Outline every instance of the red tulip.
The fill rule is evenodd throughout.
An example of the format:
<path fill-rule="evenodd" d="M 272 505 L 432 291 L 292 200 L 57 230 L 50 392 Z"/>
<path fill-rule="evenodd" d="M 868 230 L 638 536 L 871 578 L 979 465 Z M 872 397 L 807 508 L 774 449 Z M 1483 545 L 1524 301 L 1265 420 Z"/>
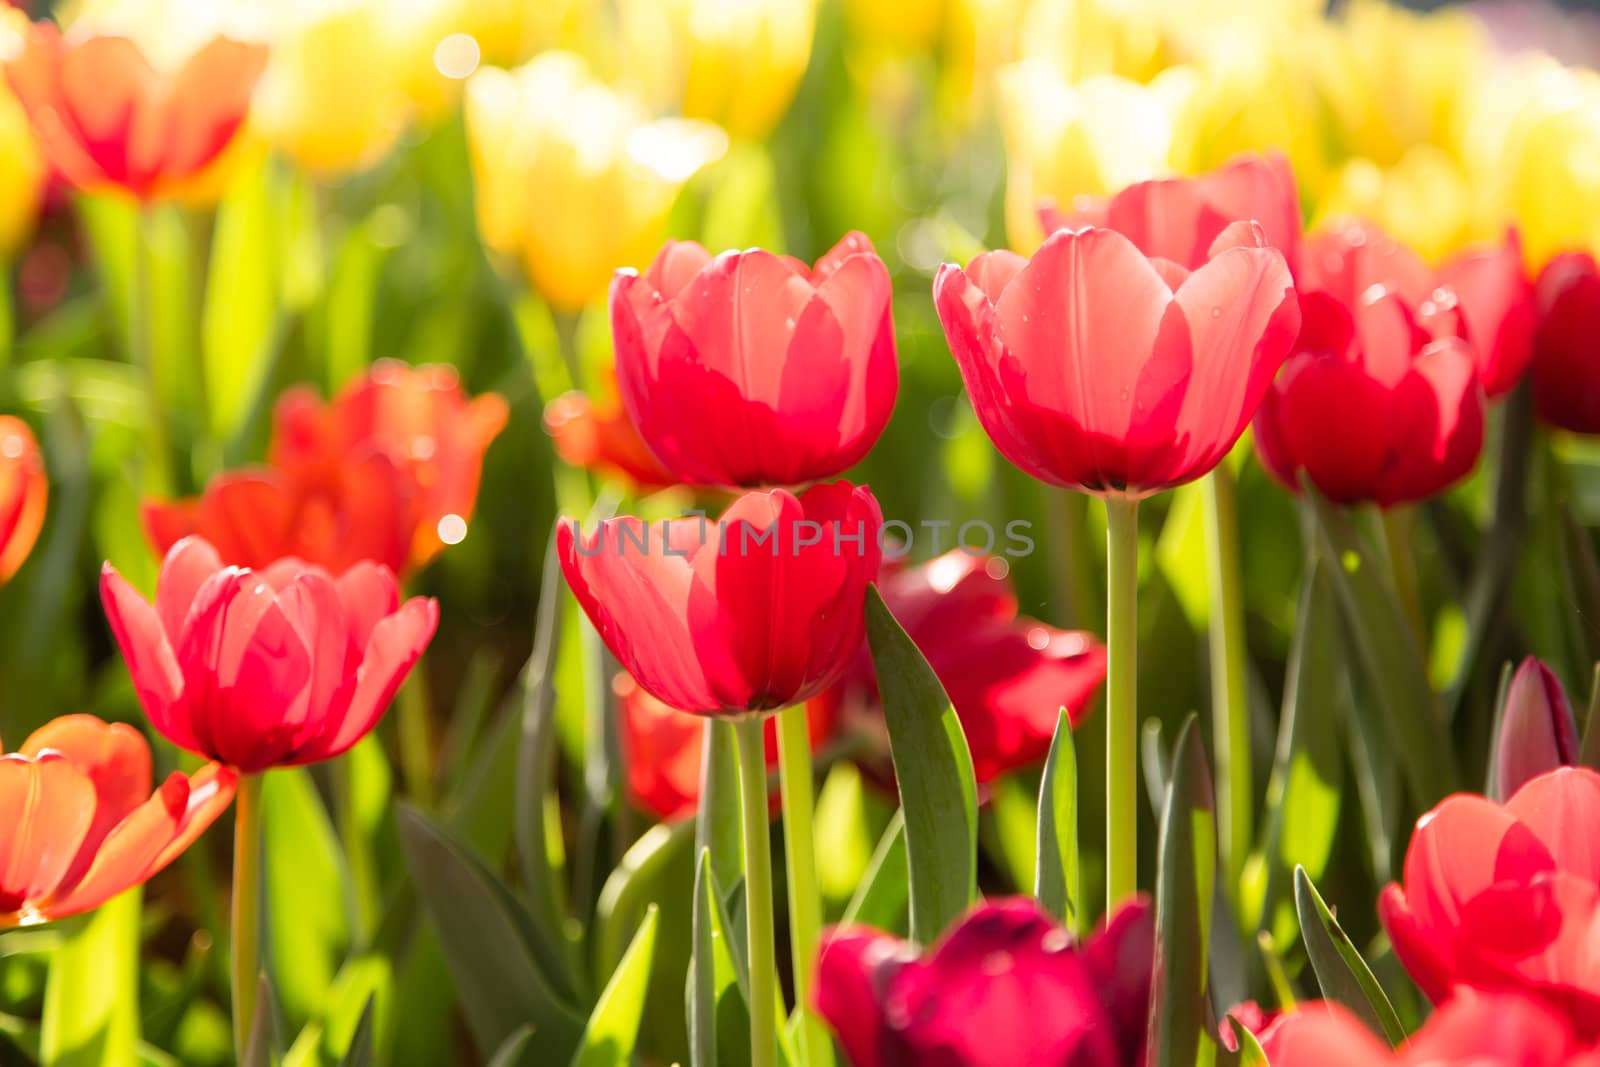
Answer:
<path fill-rule="evenodd" d="M 1439 284 L 1454 293 L 1460 322 L 1458 332 L 1471 345 L 1477 364 L 1478 379 L 1488 397 L 1495 398 L 1509 392 L 1521 381 L 1533 358 L 1534 334 L 1539 317 L 1534 291 L 1525 271 L 1520 240 L 1513 230 L 1501 244 L 1469 249 L 1451 258 L 1438 269 Z"/>
<path fill-rule="evenodd" d="M 1537 1002 L 1515 995 L 1480 995 L 1465 990 L 1428 1020 L 1399 1051 L 1393 1051 L 1340 1004 L 1312 1002 L 1283 1017 L 1261 1042 L 1272 1067 L 1542 1067 L 1600 1067 L 1600 1052 L 1583 1047 L 1565 1021 Z"/>
<path fill-rule="evenodd" d="M 0 583 L 9 580 L 27 558 L 43 526 L 48 494 L 48 478 L 38 446 L 26 423 L 12 416 L 0 416 Z"/>
<path fill-rule="evenodd" d="M 918 567 L 886 569 L 877 582 L 884 601 L 938 675 L 962 723 L 979 784 L 1042 761 L 1048 752 L 1061 708 L 1066 707 L 1075 726 L 1087 716 L 1106 671 L 1106 650 L 1090 633 L 1059 630 L 1018 614 L 1017 598 L 1008 581 L 991 569 L 998 560 L 956 549 Z M 867 721 L 876 721 L 877 686 L 870 657 L 863 652 L 833 700 L 848 709 L 865 709 Z"/>
<path fill-rule="evenodd" d="M 1339 504 L 1373 500 L 1385 507 L 1430 497 L 1466 475 L 1476 462 L 1484 437 L 1484 400 L 1470 347 L 1456 336 L 1459 327 L 1453 292 L 1435 286 L 1433 274 L 1414 254 L 1372 227 L 1353 225 L 1311 236 L 1302 248 L 1300 287 L 1304 322 L 1295 350 L 1267 395 L 1255 420 L 1255 440 L 1263 466 L 1288 488 L 1297 491 L 1302 473 L 1324 494 Z"/>
<path fill-rule="evenodd" d="M 1490 797 L 1498 801 L 1510 796 L 1533 778 L 1562 766 L 1572 766 L 1578 762 L 1579 740 L 1573 712 L 1559 681 L 1543 663 L 1533 657 L 1526 657 L 1508 686 L 1504 707 L 1500 709 L 1491 759 L 1492 773 Z"/>
<path fill-rule="evenodd" d="M 1398 956 L 1424 993 L 1436 1001 L 1443 1001 L 1455 985 L 1527 992 L 1562 1012 L 1585 1039 L 1600 1039 L 1600 955 L 1595 952 L 1595 931 L 1600 928 L 1600 853 L 1594 830 L 1600 823 L 1600 775 L 1583 768 L 1562 768 L 1529 781 L 1503 806 L 1479 796 L 1453 795 L 1419 820 L 1406 856 L 1403 885 L 1390 884 L 1379 899 L 1379 912 Z"/>
<path fill-rule="evenodd" d="M 229 472 L 213 480 L 199 499 L 168 503 L 146 502 L 142 516 L 151 542 L 163 554 L 181 538 L 198 534 L 212 543 L 227 562 L 259 569 L 291 555 L 339 573 L 363 561 L 379 562 L 397 573 L 427 563 L 443 546 L 463 539 L 476 501 L 484 452 L 507 421 L 506 401 L 492 392 L 470 400 L 463 394 L 454 368 L 436 365 L 411 367 L 394 360 L 380 360 L 325 405 L 310 389 L 291 389 L 277 402 L 270 469 Z"/>
<path fill-rule="evenodd" d="M 1600 360 L 1597 356 L 1600 334 L 1600 267 L 1589 252 L 1571 252 L 1554 257 L 1541 272 L 1535 287 L 1540 317 L 1536 335 L 1533 380 L 1537 409 L 1541 418 L 1552 426 L 1583 434 L 1600 434 Z"/>
<path fill-rule="evenodd" d="M 1210 261 L 1192 273 L 1166 259 L 1148 259 L 1124 235 L 1105 229 L 1055 232 L 1029 260 L 1003 250 L 979 255 L 965 272 L 951 264 L 941 268 L 934 286 L 938 314 L 981 423 L 1002 453 L 1025 472 L 1045 481 L 1098 494 L 1140 497 L 1200 477 L 1216 466 L 1239 437 L 1296 336 L 1300 314 L 1283 254 L 1266 246 L 1262 230 L 1250 224 L 1234 224 L 1216 241 Z"/>
<path fill-rule="evenodd" d="M 795 485 L 838 475 L 862 459 L 881 435 L 893 407 L 898 384 L 889 274 L 865 236 L 851 232 L 809 270 L 802 262 L 758 249 L 715 256 L 693 242 L 668 242 L 643 276 L 622 270 L 611 285 L 611 312 L 620 392 L 628 413 L 650 450 L 680 482 L 714 486 Z"/>
<path fill-rule="evenodd" d="M 197 174 L 225 150 L 245 121 L 256 82 L 266 61 L 266 48 L 217 37 L 195 52 L 177 71 L 157 72 L 132 40 L 116 36 L 63 37 L 53 23 L 35 23 L 20 54 L 6 63 L 6 74 L 31 123 L 42 150 L 56 169 L 78 188 L 94 191 L 114 186 L 143 199 L 161 195 L 166 186 Z"/>
<path fill-rule="evenodd" d="M 259 571 L 224 565 L 214 547 L 197 537 L 176 544 L 163 562 L 154 603 L 147 602 L 107 563 L 102 571 L 101 598 L 145 711 L 155 728 L 175 745 L 248 773 L 329 759 L 347 750 L 371 730 L 433 635 L 437 622 L 437 603 L 430 598 L 414 598 L 401 604 L 394 575 L 380 564 L 358 564 L 336 579 L 320 568 L 287 558 Z"/>
<path fill-rule="evenodd" d="M 570 518 L 560 522 L 557 545 L 563 571 L 578 601 L 622 666 L 653 696 L 676 709 L 727 717 L 786 707 L 812 698 L 837 681 L 863 641 L 865 588 L 876 575 L 880 559 L 881 511 L 869 490 L 842 481 L 812 488 L 797 496 L 785 490 L 747 493 L 733 502 L 716 525 L 696 517 L 650 523 L 630 517 L 609 520 L 585 535 Z"/>
<path fill-rule="evenodd" d="M 660 821 L 672 821 L 693 815 L 699 806 L 704 723 L 653 698 L 625 672 L 614 680 L 614 689 L 619 699 L 621 718 L 621 745 L 629 795 L 636 805 Z M 813 749 L 825 742 L 834 732 L 835 718 L 831 704 L 814 699 L 806 704 L 810 739 Z M 766 756 L 769 771 L 777 768 L 776 721 L 770 717 L 764 725 Z"/>
<path fill-rule="evenodd" d="M 1149 993 L 1153 930 L 1152 911 L 1142 900 L 1125 906 L 1109 926 L 1081 946 L 1030 898 L 990 900 L 975 907 L 921 959 L 907 942 L 867 929 L 838 928 L 825 934 L 817 965 L 816 1010 L 833 1027 L 854 1067 L 909 1067 L 928 1063 L 957 1067 L 1014 1067 L 1020 1063 L 1054 1067 L 1127 1067 L 1142 1062 Z"/>
<path fill-rule="evenodd" d="M 235 772 L 213 763 L 188 776 L 175 771 L 151 794 L 151 755 L 143 736 L 125 724 L 109 724 L 89 715 L 70 715 L 53 720 L 30 736 L 19 751 L 0 757 L 0 807 L 8 814 L 0 834 L 0 928 L 39 924 L 87 911 L 154 876 L 188 847 L 225 810 L 235 794 Z"/>
<path fill-rule="evenodd" d="M 1260 225 L 1267 244 L 1281 251 L 1293 270 L 1303 225 L 1294 174 L 1285 156 L 1275 152 L 1268 155 L 1244 154 L 1205 175 L 1151 180 L 1133 184 L 1108 199 L 1080 198 L 1067 213 L 1059 210 L 1052 201 L 1040 206 L 1040 219 L 1046 234 L 1064 228 L 1104 227 L 1118 231 L 1131 240 L 1146 256 L 1163 258 L 1195 271 L 1209 260 L 1211 247 L 1231 223 L 1250 220 Z"/>
<path fill-rule="evenodd" d="M 574 391 L 557 396 L 545 408 L 543 422 L 562 461 L 574 467 L 595 471 L 612 478 L 620 478 L 645 491 L 678 484 L 648 449 L 618 401 L 610 406 L 597 405 L 584 393 Z"/>

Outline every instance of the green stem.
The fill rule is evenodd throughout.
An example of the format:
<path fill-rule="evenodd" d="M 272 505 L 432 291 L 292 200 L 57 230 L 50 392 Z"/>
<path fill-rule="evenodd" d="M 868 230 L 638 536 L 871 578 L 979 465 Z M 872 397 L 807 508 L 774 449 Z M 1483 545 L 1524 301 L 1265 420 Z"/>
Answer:
<path fill-rule="evenodd" d="M 1426 662 L 1429 644 L 1426 623 L 1422 605 L 1418 572 L 1412 545 L 1415 526 L 1415 511 L 1412 505 L 1400 505 L 1380 511 L 1380 522 L 1386 556 L 1390 567 L 1393 585 L 1407 620 L 1415 635 Z"/>
<path fill-rule="evenodd" d="M 378 923 L 379 895 L 373 864 L 372 852 L 361 822 L 356 800 L 354 749 L 331 762 L 329 769 L 336 808 L 338 828 L 350 876 L 357 929 L 356 947 L 364 947 Z M 372 743 L 367 738 L 360 745 Z"/>
<path fill-rule="evenodd" d="M 154 284 L 152 258 L 151 216 L 148 206 L 141 203 L 136 209 L 133 255 L 134 259 L 129 297 L 129 331 L 128 348 L 130 359 L 142 377 L 145 402 L 146 492 L 157 497 L 170 495 L 172 488 L 170 464 L 171 454 L 166 432 L 167 415 L 161 394 L 155 361 L 154 322 Z"/>
<path fill-rule="evenodd" d="M 768 794 L 762 718 L 748 715 L 735 723 L 738 754 L 745 867 L 745 881 L 750 985 L 751 1067 L 774 1067 L 776 1060 L 776 982 Z"/>
<path fill-rule="evenodd" d="M 1249 716 L 1246 643 L 1239 543 L 1237 485 L 1225 461 L 1204 480 L 1209 613 L 1209 639 L 1213 735 L 1219 780 L 1220 841 L 1230 897 L 1236 892 L 1253 839 L 1251 731 Z"/>
<path fill-rule="evenodd" d="M 232 957 L 231 986 L 235 1051 L 237 1060 L 243 1062 L 253 1027 L 259 959 L 261 872 L 261 774 L 251 774 L 240 777 L 235 800 L 235 833 L 231 935 Z"/>
<path fill-rule="evenodd" d="M 423 672 L 420 660 L 413 668 L 411 677 L 401 687 L 397 696 L 397 708 L 402 776 L 410 797 L 425 810 L 432 806 L 434 794 L 434 753 Z"/>
<path fill-rule="evenodd" d="M 803 1015 L 799 1035 L 800 1062 L 807 1067 L 833 1067 L 832 1046 L 827 1030 L 811 1008 L 812 979 L 821 926 L 821 899 L 816 877 L 816 861 L 813 834 L 814 809 L 812 756 L 806 707 L 802 704 L 786 709 L 778 714 L 777 731 L 795 1000 Z"/>
<path fill-rule="evenodd" d="M 1108 537 L 1106 714 L 1107 718 L 1107 782 L 1106 839 L 1108 912 L 1137 893 L 1137 701 L 1136 696 L 1138 539 L 1137 500 L 1109 497 L 1105 499 Z"/>

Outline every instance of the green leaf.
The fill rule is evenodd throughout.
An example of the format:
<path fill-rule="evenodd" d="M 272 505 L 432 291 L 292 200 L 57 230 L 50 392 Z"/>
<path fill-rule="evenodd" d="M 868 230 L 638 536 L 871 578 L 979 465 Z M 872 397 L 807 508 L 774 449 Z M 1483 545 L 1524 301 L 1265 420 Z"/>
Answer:
<path fill-rule="evenodd" d="M 1458 777 L 1453 746 L 1428 681 L 1427 666 L 1417 638 L 1376 557 L 1351 526 L 1348 515 L 1335 508 L 1309 484 L 1303 487 L 1320 545 L 1341 604 L 1358 659 L 1380 705 L 1382 719 L 1390 731 L 1390 747 L 1400 753 L 1414 803 L 1428 808 L 1452 792 Z"/>
<path fill-rule="evenodd" d="M 1303 579 L 1297 622 L 1291 643 L 1277 750 L 1266 794 L 1262 852 L 1253 858 L 1246 873 L 1245 922 L 1251 929 L 1266 925 L 1278 945 L 1289 945 L 1297 931 L 1292 871 L 1302 866 L 1314 880 L 1321 877 L 1332 853 L 1342 805 L 1339 724 L 1353 716 L 1345 685 L 1342 631 L 1327 566 L 1315 554 Z"/>
<path fill-rule="evenodd" d="M 693 845 L 693 823 L 682 821 L 675 824 L 656 824 L 629 848 L 603 887 L 596 907 L 595 924 L 598 929 L 593 973 L 601 975 L 610 973 L 622 957 L 624 945 L 642 916 L 654 909 L 654 903 L 671 890 L 665 880 L 672 864 Z"/>
<path fill-rule="evenodd" d="M 1060 712 L 1041 780 L 1038 802 L 1036 871 L 1034 894 L 1047 911 L 1072 929 L 1082 930 L 1085 916 L 1081 912 L 1082 893 L 1079 865 L 1077 771 L 1074 741 L 1067 711 L 1064 707 Z"/>
<path fill-rule="evenodd" d="M 1350 1010 L 1376 1034 L 1387 1038 L 1390 1044 L 1398 1047 L 1406 1035 L 1392 1004 L 1355 946 L 1341 928 L 1304 870 L 1295 869 L 1295 897 L 1305 947 L 1324 998 L 1341 1004 Z"/>
<path fill-rule="evenodd" d="M 40 1040 L 41 1061 L 51 1067 L 136 1067 L 140 1024 L 139 1005 L 139 926 L 142 891 L 136 888 L 113 899 L 93 913 L 77 920 L 50 957 Z"/>
<path fill-rule="evenodd" d="M 346 1052 L 340 1061 L 341 1067 L 367 1067 L 373 1060 L 374 999 L 369 997 L 361 1013 L 354 1033 L 351 1038 Z"/>
<path fill-rule="evenodd" d="M 1038 834 L 1037 817 L 1038 789 L 1023 774 L 1003 775 L 989 784 L 989 796 L 985 811 L 980 812 L 980 843 L 998 864 L 1018 891 L 1025 891 L 1034 884 Z"/>
<path fill-rule="evenodd" d="M 709 850 L 713 872 L 718 885 L 730 888 L 742 878 L 742 834 L 735 730 L 731 723 L 708 717 L 704 725 L 701 766 L 700 799 L 695 822 L 695 851 Z"/>
<path fill-rule="evenodd" d="M 374 952 L 353 957 L 345 963 L 332 983 L 323 1011 L 302 1029 L 283 1059 L 284 1067 L 316 1067 L 321 1064 L 340 1061 L 353 1053 L 363 1025 L 368 1025 L 369 1060 L 386 1063 L 391 1060 L 389 1030 L 393 1009 L 395 986 L 392 960 Z M 365 1021 L 369 1010 L 373 1016 L 369 1024 Z"/>
<path fill-rule="evenodd" d="M 533 1029 L 528 1026 L 522 1026 L 512 1033 L 489 1060 L 488 1067 L 514 1067 L 522 1062 L 523 1055 L 534 1035 Z"/>
<path fill-rule="evenodd" d="M 285 768 L 264 776 L 262 790 L 265 944 L 278 999 L 292 1028 L 320 1015 L 332 981 L 349 949 L 351 897 L 342 852 L 325 808 L 307 769 Z"/>
<path fill-rule="evenodd" d="M 571 1054 L 582 1031 L 582 1018 L 574 1006 L 558 997 L 548 976 L 540 971 L 532 946 L 531 920 L 513 895 L 463 843 L 447 834 L 414 809 L 401 804 L 396 815 L 409 869 L 420 897 L 435 925 L 460 1003 L 477 1048 L 486 1056 L 499 1048 L 514 1031 L 527 1022 L 534 1026 L 541 1050 L 561 1060 Z"/>
<path fill-rule="evenodd" d="M 858 924 L 893 932 L 902 931 L 909 899 L 909 875 L 905 835 L 905 817 L 903 809 L 896 811 L 880 839 L 857 891 L 845 909 L 841 924 Z"/>
<path fill-rule="evenodd" d="M 280 1060 L 279 1014 L 277 1001 L 269 980 L 264 973 L 259 980 L 254 1020 L 240 1067 L 274 1067 Z"/>
<path fill-rule="evenodd" d="M 701 849 L 695 875 L 693 913 L 693 954 L 687 992 L 691 1067 L 730 1067 L 749 1063 L 747 979 L 729 933 L 729 920 L 724 910 L 708 850 Z"/>
<path fill-rule="evenodd" d="M 585 1029 L 580 1045 L 572 1061 L 573 1067 L 610 1067 L 631 1062 L 648 989 L 656 940 L 659 909 L 652 903 L 646 910 L 638 930 L 602 993 Z"/>
<path fill-rule="evenodd" d="M 936 675 L 882 600 L 875 587 L 869 590 L 866 603 L 867 631 L 889 734 L 892 758 L 903 804 L 909 877 L 912 939 L 929 945 L 976 900 L 977 803 L 973 765 L 960 722 Z"/>
<path fill-rule="evenodd" d="M 1600 771 L 1600 664 L 1597 664 L 1593 671 L 1585 721 L 1584 732 L 1580 752 L 1579 765 Z"/>
<path fill-rule="evenodd" d="M 1174 750 L 1171 778 L 1160 828 L 1157 878 L 1155 952 L 1147 1058 L 1151 1067 L 1194 1067 L 1203 1045 L 1211 1040 L 1207 1035 L 1209 1015 L 1207 958 L 1216 886 L 1217 836 L 1211 778 L 1196 717 L 1191 714 L 1185 722 Z"/>
<path fill-rule="evenodd" d="M 841 760 L 831 765 L 817 797 L 814 822 L 815 829 L 817 882 L 823 898 L 827 917 L 836 917 L 861 885 L 877 842 L 894 811 L 881 798 L 878 791 L 867 787 L 855 762 Z"/>
<path fill-rule="evenodd" d="M 1233 1016 L 1227 1017 L 1238 1045 L 1238 1067 L 1269 1067 L 1267 1058 L 1255 1034 L 1248 1029 Z"/>

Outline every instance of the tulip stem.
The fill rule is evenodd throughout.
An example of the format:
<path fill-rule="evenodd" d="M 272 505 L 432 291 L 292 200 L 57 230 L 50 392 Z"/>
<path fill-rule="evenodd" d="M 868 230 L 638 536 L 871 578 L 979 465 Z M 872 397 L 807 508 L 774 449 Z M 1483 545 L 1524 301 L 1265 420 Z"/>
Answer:
<path fill-rule="evenodd" d="M 235 831 L 231 934 L 232 964 L 231 983 L 234 1041 L 237 1061 L 243 1064 L 253 1028 L 259 965 L 261 870 L 261 774 L 250 774 L 239 777 L 235 802 Z"/>
<path fill-rule="evenodd" d="M 142 202 L 136 209 L 128 308 L 128 358 L 142 379 L 145 402 L 146 493 L 158 497 L 167 496 L 172 490 L 170 465 L 171 457 L 166 431 L 168 415 L 161 393 L 156 364 L 155 323 L 155 283 L 152 247 L 153 231 L 150 209 Z"/>
<path fill-rule="evenodd" d="M 1240 560 L 1236 481 L 1225 460 L 1203 481 L 1209 597 L 1209 643 L 1214 746 L 1218 768 L 1221 847 L 1230 899 L 1234 900 L 1253 837 L 1251 735 L 1248 696 L 1247 662 Z"/>
<path fill-rule="evenodd" d="M 806 706 L 802 704 L 785 709 L 778 714 L 777 731 L 795 1001 L 801 1010 L 802 1023 L 798 1032 L 800 1059 L 803 1067 L 833 1067 L 831 1040 L 822 1022 L 812 1011 L 812 981 L 821 925 L 821 898 L 817 883 L 813 826 L 814 812 L 812 755 Z"/>
<path fill-rule="evenodd" d="M 1380 525 L 1386 557 L 1390 568 L 1393 585 L 1406 618 L 1417 640 L 1425 661 L 1428 653 L 1428 634 L 1422 605 L 1418 571 L 1412 543 L 1415 529 L 1415 509 L 1408 505 L 1400 505 L 1380 511 Z"/>
<path fill-rule="evenodd" d="M 1138 539 L 1137 500 L 1111 497 L 1104 499 L 1107 519 L 1107 676 L 1106 687 L 1107 743 L 1106 876 L 1108 913 L 1137 893 L 1137 703 L 1136 696 Z"/>
<path fill-rule="evenodd" d="M 767 774 L 764 744 L 763 719 L 752 715 L 739 719 L 735 724 L 738 757 L 745 866 L 745 883 L 750 987 L 751 1067 L 774 1067 L 776 1056 L 776 1007 L 777 999 Z"/>

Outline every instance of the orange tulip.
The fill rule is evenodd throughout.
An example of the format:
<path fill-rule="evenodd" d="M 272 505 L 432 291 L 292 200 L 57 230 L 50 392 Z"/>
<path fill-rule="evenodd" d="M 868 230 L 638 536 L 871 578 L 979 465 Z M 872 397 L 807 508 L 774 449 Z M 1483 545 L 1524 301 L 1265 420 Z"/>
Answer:
<path fill-rule="evenodd" d="M 13 416 L 0 416 L 0 583 L 9 580 L 23 563 L 34 545 L 44 521 L 48 491 L 48 482 L 42 458 L 34 437 L 26 424 Z"/>
<path fill-rule="evenodd" d="M 508 420 L 508 406 L 500 395 L 489 393 L 469 399 L 462 390 L 455 369 L 441 364 L 412 367 L 395 360 L 380 360 L 325 405 L 308 389 L 289 390 L 278 402 L 270 458 L 276 468 L 303 477 L 334 476 L 347 465 L 375 452 L 389 457 L 410 485 L 414 526 L 411 548 L 412 563 L 421 566 L 446 544 L 458 543 L 464 536 L 476 502 L 484 453 Z"/>
<path fill-rule="evenodd" d="M 190 776 L 175 771 L 152 794 L 150 750 L 140 733 L 125 724 L 110 724 L 90 715 L 70 715 L 53 720 L 29 737 L 19 752 L 0 756 L 0 809 L 8 814 L 0 830 L 0 928 L 39 924 L 89 910 L 155 875 L 187 848 L 224 811 L 235 795 L 235 772 L 212 762 Z"/>
<path fill-rule="evenodd" d="M 160 196 L 169 184 L 194 176 L 226 150 L 245 121 L 254 87 L 266 61 L 266 48 L 216 36 L 171 73 L 156 70 L 133 40 L 118 36 L 64 37 L 52 22 L 35 23 L 20 54 L 6 64 L 6 73 L 29 118 L 44 155 L 69 182 L 85 191 L 118 188 L 144 200 Z"/>

